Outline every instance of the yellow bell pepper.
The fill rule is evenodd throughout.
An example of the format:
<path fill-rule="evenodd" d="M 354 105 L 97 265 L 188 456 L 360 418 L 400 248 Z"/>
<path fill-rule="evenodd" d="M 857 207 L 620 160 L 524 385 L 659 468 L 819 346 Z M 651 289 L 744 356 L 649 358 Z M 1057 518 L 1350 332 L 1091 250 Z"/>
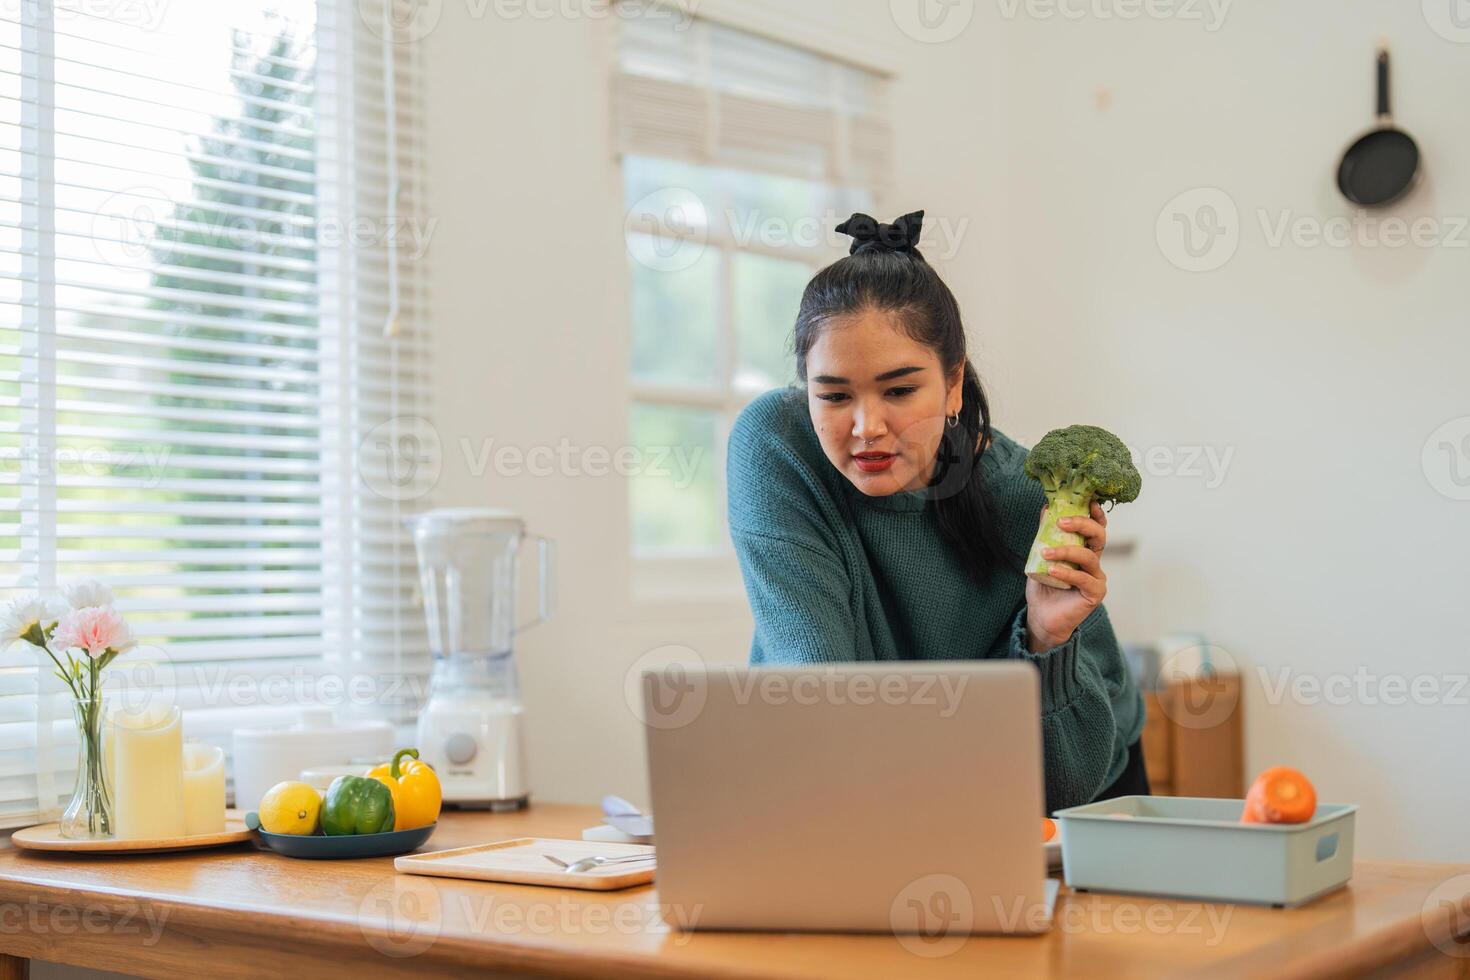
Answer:
<path fill-rule="evenodd" d="M 368 770 L 367 776 L 386 785 L 392 795 L 395 815 L 394 830 L 398 831 L 426 826 L 435 822 L 441 809 L 442 797 L 441 787 L 433 768 L 418 759 L 419 752 L 416 748 L 398 750 L 391 761 Z M 408 762 L 403 761 L 405 756 L 411 757 Z"/>

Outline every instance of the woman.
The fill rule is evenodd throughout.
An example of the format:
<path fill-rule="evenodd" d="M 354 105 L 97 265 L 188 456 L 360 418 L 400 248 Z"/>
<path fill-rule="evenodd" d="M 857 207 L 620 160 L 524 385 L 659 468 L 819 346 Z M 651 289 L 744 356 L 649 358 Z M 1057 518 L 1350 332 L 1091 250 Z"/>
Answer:
<path fill-rule="evenodd" d="M 1022 566 L 1045 505 L 1041 486 L 1022 473 L 1026 450 L 993 428 L 976 370 L 967 360 L 965 335 L 955 297 L 916 249 L 923 211 L 884 225 L 858 213 L 836 229 L 855 238 L 848 256 L 818 272 L 805 289 L 793 336 L 800 387 L 767 393 L 745 409 L 732 431 L 729 453 L 729 523 L 756 623 L 751 664 L 822 664 L 855 661 L 1001 658 L 1029 661 L 1039 670 L 1047 810 L 1149 790 L 1138 742 L 1144 719 L 1142 703 L 1102 604 L 1107 586 L 1100 559 L 1107 539 L 1107 515 L 1094 503 L 1090 518 L 1070 519 L 1086 546 L 1053 549 L 1051 574 L 1074 588 L 1054 589 L 1023 576 Z"/>

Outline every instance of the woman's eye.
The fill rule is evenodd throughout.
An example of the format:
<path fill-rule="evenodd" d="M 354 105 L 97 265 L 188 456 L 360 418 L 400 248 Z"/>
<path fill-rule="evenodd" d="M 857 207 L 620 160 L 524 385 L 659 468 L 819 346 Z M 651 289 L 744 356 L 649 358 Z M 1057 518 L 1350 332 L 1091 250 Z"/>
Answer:
<path fill-rule="evenodd" d="M 898 397 L 902 397 L 911 394 L 917 390 L 917 386 L 902 386 L 889 389 L 887 393 L 891 396 Z"/>
<path fill-rule="evenodd" d="M 846 400 L 848 396 L 844 393 L 838 392 L 831 392 L 827 393 L 817 394 L 818 399 L 834 403 Z"/>

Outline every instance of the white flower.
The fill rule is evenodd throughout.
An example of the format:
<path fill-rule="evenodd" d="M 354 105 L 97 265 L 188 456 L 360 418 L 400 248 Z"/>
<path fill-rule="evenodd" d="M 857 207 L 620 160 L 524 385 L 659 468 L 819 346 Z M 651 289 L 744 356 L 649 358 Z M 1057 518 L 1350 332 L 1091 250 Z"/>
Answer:
<path fill-rule="evenodd" d="M 42 631 L 52 619 L 48 603 L 36 594 L 11 600 L 0 609 L 0 646 L 6 647 L 19 640 L 25 639 L 32 642 L 28 635 L 38 628 Z"/>
<path fill-rule="evenodd" d="M 91 579 L 70 581 L 61 587 L 62 594 L 67 603 L 74 609 L 111 606 L 115 602 L 110 588 L 99 580 Z"/>

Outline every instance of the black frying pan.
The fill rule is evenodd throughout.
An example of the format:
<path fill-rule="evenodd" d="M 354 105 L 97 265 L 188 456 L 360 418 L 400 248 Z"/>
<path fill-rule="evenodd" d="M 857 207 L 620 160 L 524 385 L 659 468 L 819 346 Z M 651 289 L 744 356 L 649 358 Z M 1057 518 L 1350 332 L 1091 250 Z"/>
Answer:
<path fill-rule="evenodd" d="M 1414 184 L 1419 172 L 1420 153 L 1413 139 L 1407 134 L 1393 125 L 1390 113 L 1388 84 L 1389 58 L 1386 49 L 1380 49 L 1377 60 L 1377 105 L 1378 127 L 1358 138 L 1344 153 L 1337 175 L 1338 187 L 1345 198 L 1355 204 L 1366 207 L 1385 206 L 1400 198 Z"/>

